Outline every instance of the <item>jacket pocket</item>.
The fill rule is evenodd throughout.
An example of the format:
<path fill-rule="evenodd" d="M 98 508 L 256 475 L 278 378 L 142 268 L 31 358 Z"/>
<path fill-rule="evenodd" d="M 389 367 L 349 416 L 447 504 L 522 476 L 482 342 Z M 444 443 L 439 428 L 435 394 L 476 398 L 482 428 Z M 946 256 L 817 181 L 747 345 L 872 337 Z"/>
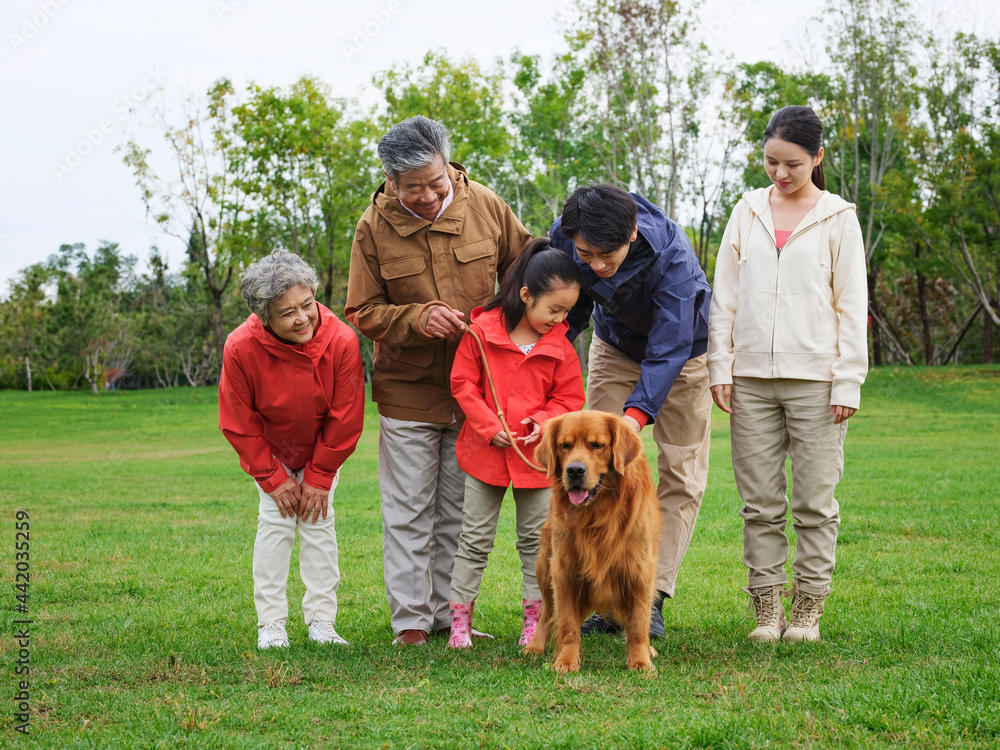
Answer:
<path fill-rule="evenodd" d="M 385 281 L 389 298 L 393 303 L 404 304 L 410 301 L 418 294 L 419 288 L 418 280 L 426 268 L 426 260 L 422 255 L 405 256 L 380 261 L 380 273 Z"/>
<path fill-rule="evenodd" d="M 497 247 L 495 239 L 487 237 L 460 245 L 455 246 L 453 250 L 456 260 L 461 264 L 460 269 L 462 290 L 471 306 L 483 304 L 493 296 L 496 288 L 496 261 Z"/>

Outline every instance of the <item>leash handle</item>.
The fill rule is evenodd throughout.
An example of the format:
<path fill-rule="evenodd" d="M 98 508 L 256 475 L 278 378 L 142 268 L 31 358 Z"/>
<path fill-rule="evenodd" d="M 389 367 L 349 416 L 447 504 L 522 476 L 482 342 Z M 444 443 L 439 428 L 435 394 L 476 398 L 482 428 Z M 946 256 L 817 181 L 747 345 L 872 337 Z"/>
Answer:
<path fill-rule="evenodd" d="M 478 334 L 472 329 L 470 325 L 466 324 L 463 329 L 463 333 L 471 334 L 477 344 L 481 354 L 484 372 L 497 412 L 497 416 L 509 441 L 517 456 L 530 468 L 541 473 L 546 473 L 546 469 L 531 462 L 520 449 L 515 438 L 510 429 L 503 412 L 500 406 L 483 343 Z M 434 338 L 427 333 L 421 322 L 424 312 L 432 306 L 443 306 L 453 314 L 457 312 L 445 302 L 437 300 L 433 300 L 424 304 L 417 313 L 415 327 L 420 334 L 428 338 Z"/>

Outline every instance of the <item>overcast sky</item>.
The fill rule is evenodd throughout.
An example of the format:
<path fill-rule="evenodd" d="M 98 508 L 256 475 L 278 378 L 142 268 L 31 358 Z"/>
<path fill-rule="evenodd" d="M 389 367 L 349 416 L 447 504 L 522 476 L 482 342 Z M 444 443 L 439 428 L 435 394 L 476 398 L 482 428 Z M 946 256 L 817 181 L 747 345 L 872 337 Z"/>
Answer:
<path fill-rule="evenodd" d="M 18 270 L 49 257 L 63 243 L 83 242 L 91 252 L 101 240 L 117 241 L 125 252 L 145 260 L 151 245 L 159 245 L 176 272 L 182 256 L 181 244 L 146 221 L 142 202 L 114 149 L 136 125 L 126 111 L 161 83 L 168 92 L 204 92 L 210 83 L 225 75 L 239 85 L 251 80 L 266 86 L 286 86 L 304 75 L 314 75 L 330 85 L 336 95 L 371 101 L 371 74 L 402 62 L 416 63 L 428 49 L 444 48 L 453 59 L 474 56 L 485 64 L 518 48 L 526 54 L 548 54 L 564 50 L 558 17 L 573 4 L 568 0 L 444 1 L 438 0 L 174 0 L 168 4 L 116 0 L 6 0 L 0 16 L 0 297 Z M 714 49 L 745 61 L 771 59 L 792 68 L 804 48 L 798 41 L 821 6 L 820 0 L 704 0 L 697 16 L 699 32 Z M 990 0 L 954 0 L 938 6 L 947 8 L 949 21 L 982 33 L 996 33 L 998 12 Z M 926 18 L 935 3 L 915 3 Z"/>

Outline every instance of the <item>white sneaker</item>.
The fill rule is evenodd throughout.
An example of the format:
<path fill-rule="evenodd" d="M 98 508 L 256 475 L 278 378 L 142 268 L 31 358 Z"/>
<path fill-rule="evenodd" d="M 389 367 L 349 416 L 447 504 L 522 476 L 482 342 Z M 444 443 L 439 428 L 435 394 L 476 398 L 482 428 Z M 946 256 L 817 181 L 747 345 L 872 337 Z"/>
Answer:
<path fill-rule="evenodd" d="M 275 647 L 288 648 L 289 644 L 284 621 L 273 621 L 259 628 L 258 635 L 258 649 L 264 649 Z"/>
<path fill-rule="evenodd" d="M 317 620 L 309 623 L 308 630 L 310 640 L 320 644 L 351 645 L 344 639 L 335 631 L 333 623 L 330 621 Z"/>

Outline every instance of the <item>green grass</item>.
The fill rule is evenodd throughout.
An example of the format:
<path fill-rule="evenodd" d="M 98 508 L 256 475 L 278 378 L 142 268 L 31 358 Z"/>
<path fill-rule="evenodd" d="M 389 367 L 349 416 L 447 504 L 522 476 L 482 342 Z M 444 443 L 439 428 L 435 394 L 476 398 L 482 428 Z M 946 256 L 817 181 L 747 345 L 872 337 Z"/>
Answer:
<path fill-rule="evenodd" d="M 563 678 L 519 651 L 520 589 L 512 513 L 506 507 L 476 613 L 476 624 L 498 637 L 467 652 L 449 652 L 440 638 L 420 650 L 393 648 L 383 588 L 377 470 L 377 420 L 371 407 L 361 445 L 344 470 L 335 500 L 342 578 L 337 629 L 354 644 L 347 649 L 310 644 L 299 614 L 303 586 L 293 572 L 289 588 L 291 650 L 257 652 L 250 576 L 257 493 L 216 426 L 216 396 L 211 388 L 105 394 L 0 392 L 0 512 L 5 626 L 0 638 L 0 745 L 41 747 L 646 748 L 990 748 L 1000 743 L 1000 367 L 878 370 L 871 375 L 847 439 L 847 471 L 838 492 L 843 521 L 832 597 L 822 622 L 824 642 L 793 647 L 749 644 L 739 505 L 729 461 L 728 421 L 716 411 L 709 488 L 674 601 L 665 605 L 666 636 L 658 642 L 657 678 L 626 672 L 623 641 L 599 636 L 584 641 L 582 673 Z M 31 529 L 31 736 L 23 739 L 14 731 L 14 517 L 17 509 L 29 510 Z"/>

